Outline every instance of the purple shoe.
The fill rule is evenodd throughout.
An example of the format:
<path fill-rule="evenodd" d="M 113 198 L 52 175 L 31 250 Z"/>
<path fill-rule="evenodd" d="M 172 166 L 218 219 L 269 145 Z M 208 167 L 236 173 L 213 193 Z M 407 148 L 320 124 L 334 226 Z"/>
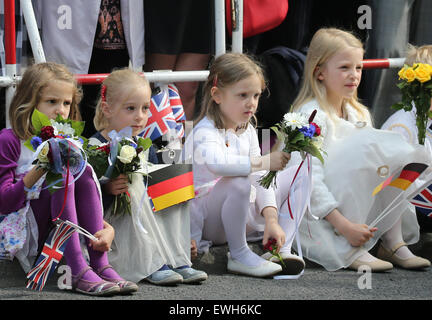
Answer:
<path fill-rule="evenodd" d="M 96 282 L 86 280 L 81 277 L 88 271 L 92 269 L 89 265 L 88 267 L 83 269 L 77 276 L 72 276 L 72 289 L 73 291 L 93 296 L 111 296 L 120 292 L 120 287 L 115 283 L 109 282 L 104 280 Z"/>
<path fill-rule="evenodd" d="M 138 291 L 138 285 L 133 282 L 121 279 L 115 279 L 106 277 L 102 275 L 103 271 L 110 268 L 114 270 L 114 269 L 111 265 L 107 265 L 98 269 L 96 273 L 104 280 L 114 283 L 118 285 L 120 289 L 120 294 L 127 294 L 132 293 Z"/>

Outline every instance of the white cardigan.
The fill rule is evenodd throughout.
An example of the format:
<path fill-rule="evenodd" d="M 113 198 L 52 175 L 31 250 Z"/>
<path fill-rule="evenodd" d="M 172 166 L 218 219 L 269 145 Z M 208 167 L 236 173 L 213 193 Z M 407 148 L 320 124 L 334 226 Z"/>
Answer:
<path fill-rule="evenodd" d="M 358 125 L 364 125 L 371 126 L 371 120 L 370 115 L 364 120 L 360 119 L 356 111 L 352 106 L 347 104 L 344 109 L 347 120 L 342 119 L 335 117 L 329 117 L 320 107 L 317 100 L 313 99 L 302 106 L 298 111 L 310 115 L 314 110 L 318 110 L 313 121 L 320 126 L 323 139 L 322 148 L 325 152 L 328 145 L 333 143 L 345 135 L 344 130 L 347 126 Z M 328 215 L 330 212 L 338 207 L 338 202 L 328 188 L 325 182 L 325 178 L 324 169 L 326 158 L 324 153 L 324 166 L 317 158 L 312 157 L 313 167 L 312 165 L 313 181 L 313 186 L 311 198 L 311 210 L 313 215 L 321 219 Z M 298 165 L 301 160 L 299 153 L 295 151 L 292 155 L 289 165 Z"/>
<path fill-rule="evenodd" d="M 257 180 L 267 171 L 262 171 L 251 173 L 251 167 L 250 158 L 260 156 L 261 152 L 256 132 L 250 124 L 246 131 L 237 136 L 234 132 L 222 130 L 218 130 L 215 126 L 213 121 L 205 117 L 197 124 L 192 132 L 188 137 L 185 144 L 184 152 L 186 161 L 192 161 L 193 165 L 194 181 L 195 189 L 199 197 L 203 196 L 208 193 L 211 187 L 215 185 L 220 178 L 224 176 L 249 176 L 252 184 L 256 190 L 256 196 L 257 214 L 259 215 L 265 206 L 272 206 L 277 208 L 275 194 L 272 188 L 267 189 L 260 186 Z"/>

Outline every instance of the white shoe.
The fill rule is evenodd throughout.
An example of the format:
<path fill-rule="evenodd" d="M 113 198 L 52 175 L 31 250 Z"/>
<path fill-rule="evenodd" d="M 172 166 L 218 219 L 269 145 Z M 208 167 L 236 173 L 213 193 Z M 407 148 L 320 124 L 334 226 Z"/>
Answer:
<path fill-rule="evenodd" d="M 232 258 L 228 252 L 228 265 L 227 267 L 228 271 L 232 273 L 246 275 L 254 277 L 269 277 L 274 275 L 282 271 L 282 267 L 274 262 L 266 261 L 259 265 L 260 266 L 253 267 L 245 265 L 236 260 Z"/>
<path fill-rule="evenodd" d="M 277 257 L 273 256 L 270 252 L 266 252 L 261 256 L 262 258 L 281 265 L 283 268 L 283 274 L 290 275 L 296 275 L 300 273 L 305 267 L 305 263 L 303 259 L 298 256 L 297 255 L 286 252 L 280 252 L 280 254 L 284 263 L 284 266 L 281 262 Z"/>

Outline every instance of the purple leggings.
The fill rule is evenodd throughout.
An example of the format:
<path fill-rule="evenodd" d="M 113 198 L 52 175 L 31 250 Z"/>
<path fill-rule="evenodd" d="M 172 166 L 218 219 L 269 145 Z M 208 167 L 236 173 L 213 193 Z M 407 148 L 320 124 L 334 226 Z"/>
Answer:
<path fill-rule="evenodd" d="M 77 224 L 93 234 L 102 229 L 103 229 L 103 211 L 96 183 L 93 181 L 91 168 L 87 166 L 84 172 L 78 180 L 68 186 L 67 198 L 65 207 L 63 212 L 59 218 Z M 39 247 L 42 246 L 48 234 L 51 219 L 57 217 L 62 207 L 64 199 L 64 187 L 52 194 L 46 189 L 41 192 L 39 199 L 31 201 L 31 206 L 38 225 L 39 233 Z M 83 268 L 87 267 L 87 263 L 82 253 L 78 233 L 74 232 L 67 244 L 64 254 L 67 263 L 71 268 L 73 275 L 77 275 Z M 107 253 L 93 250 L 89 245 L 86 237 L 88 253 L 89 251 L 90 264 L 95 270 L 108 264 L 108 260 Z"/>

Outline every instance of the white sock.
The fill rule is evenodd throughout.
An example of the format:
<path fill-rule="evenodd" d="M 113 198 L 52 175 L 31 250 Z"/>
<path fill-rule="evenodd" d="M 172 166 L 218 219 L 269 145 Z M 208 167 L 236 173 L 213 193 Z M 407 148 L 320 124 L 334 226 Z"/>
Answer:
<path fill-rule="evenodd" d="M 383 246 L 388 250 L 392 250 L 395 246 L 403 241 L 401 227 L 401 219 L 403 218 L 400 218 L 391 229 L 386 232 L 382 237 Z M 407 246 L 402 246 L 396 251 L 395 255 L 400 258 L 402 259 L 406 259 L 414 257 L 414 256 Z"/>

